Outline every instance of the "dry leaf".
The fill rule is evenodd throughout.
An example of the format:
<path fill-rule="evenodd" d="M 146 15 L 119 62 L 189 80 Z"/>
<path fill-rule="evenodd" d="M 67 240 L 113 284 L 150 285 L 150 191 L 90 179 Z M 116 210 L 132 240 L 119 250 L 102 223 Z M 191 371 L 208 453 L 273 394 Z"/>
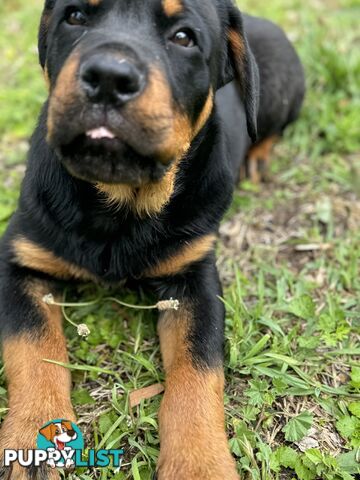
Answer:
<path fill-rule="evenodd" d="M 162 384 L 155 384 L 148 387 L 134 391 L 130 393 L 130 408 L 134 408 L 140 404 L 142 400 L 145 400 L 150 399 L 164 392 L 165 388 Z"/>

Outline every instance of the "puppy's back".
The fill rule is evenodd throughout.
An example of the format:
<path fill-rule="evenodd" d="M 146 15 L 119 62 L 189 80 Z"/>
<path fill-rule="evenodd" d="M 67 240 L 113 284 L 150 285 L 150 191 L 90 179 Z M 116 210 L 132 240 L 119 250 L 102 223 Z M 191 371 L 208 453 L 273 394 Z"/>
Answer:
<path fill-rule="evenodd" d="M 282 29 L 270 21 L 244 14 L 244 22 L 245 30 L 251 49 L 255 56 L 259 68 L 260 78 L 260 105 L 258 119 L 258 132 L 259 140 L 275 135 L 280 135 L 289 124 L 296 120 L 299 115 L 305 94 L 305 79 L 303 67 L 296 51 Z"/>

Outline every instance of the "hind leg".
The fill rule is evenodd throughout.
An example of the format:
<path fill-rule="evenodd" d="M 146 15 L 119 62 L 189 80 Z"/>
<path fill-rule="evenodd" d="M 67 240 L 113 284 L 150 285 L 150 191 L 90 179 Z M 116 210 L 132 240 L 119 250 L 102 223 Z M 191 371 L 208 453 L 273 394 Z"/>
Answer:
<path fill-rule="evenodd" d="M 275 135 L 262 140 L 250 148 L 247 157 L 248 175 L 251 181 L 256 184 L 260 183 L 262 181 L 268 181 L 269 172 L 269 167 L 271 159 L 271 155 L 273 148 L 279 137 Z"/>

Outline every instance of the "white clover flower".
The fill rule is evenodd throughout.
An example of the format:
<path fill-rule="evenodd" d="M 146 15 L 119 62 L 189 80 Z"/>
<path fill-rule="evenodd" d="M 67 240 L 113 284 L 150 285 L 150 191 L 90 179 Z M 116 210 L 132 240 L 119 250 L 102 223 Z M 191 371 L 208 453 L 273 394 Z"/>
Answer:
<path fill-rule="evenodd" d="M 87 325 L 85 324 L 79 324 L 77 327 L 77 331 L 79 336 L 83 337 L 87 337 L 89 336 L 91 332 Z"/>
<path fill-rule="evenodd" d="M 158 310 L 162 311 L 171 310 L 175 310 L 175 311 L 179 310 L 180 304 L 179 300 L 175 300 L 172 298 L 171 298 L 168 300 L 158 302 L 157 306 Z"/>
<path fill-rule="evenodd" d="M 55 301 L 53 294 L 50 293 L 46 295 L 42 298 L 42 301 L 48 305 L 54 305 Z"/>

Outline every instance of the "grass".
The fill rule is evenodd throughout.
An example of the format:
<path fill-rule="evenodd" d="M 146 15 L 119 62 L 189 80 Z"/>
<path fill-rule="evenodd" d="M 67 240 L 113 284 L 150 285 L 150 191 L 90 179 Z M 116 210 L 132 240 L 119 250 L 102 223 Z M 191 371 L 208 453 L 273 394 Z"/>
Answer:
<path fill-rule="evenodd" d="M 308 95 L 302 117 L 276 149 L 272 166 L 272 182 L 259 188 L 244 181 L 234 199 L 234 203 L 221 228 L 222 241 L 218 245 L 219 266 L 225 287 L 224 301 L 227 307 L 226 328 L 226 415 L 231 447 L 243 477 L 256 480 L 289 479 L 351 480 L 360 474 L 360 197 L 360 98 L 359 94 L 360 60 L 358 21 L 360 9 L 356 0 L 318 0 L 310 4 L 299 0 L 274 0 L 265 4 L 259 0 L 243 0 L 242 9 L 281 22 L 295 43 L 306 67 L 308 82 Z M 133 409 L 129 409 L 129 396 L 132 391 L 164 380 L 156 334 L 156 316 L 150 312 L 134 311 L 105 300 L 111 294 L 131 303 L 148 304 L 149 299 L 124 291 L 105 292 L 88 285 L 65 292 L 67 300 L 82 302 L 100 297 L 99 303 L 65 310 L 74 323 L 86 323 L 92 332 L 87 340 L 80 338 L 72 325 L 66 322 L 66 333 L 70 350 L 70 366 L 74 382 L 73 401 L 89 447 L 122 447 L 126 449 L 125 467 L 117 474 L 110 469 L 99 472 L 78 470 L 73 479 L 150 479 L 158 457 L 157 412 L 161 398 L 157 396 Z M 0 232 L 4 228 L 15 207 L 27 146 L 45 91 L 36 57 L 36 29 L 41 1 L 18 0 L 0 5 L 0 166 Z M 6 387 L 2 378 L 0 394 L 0 413 L 6 408 Z"/>

